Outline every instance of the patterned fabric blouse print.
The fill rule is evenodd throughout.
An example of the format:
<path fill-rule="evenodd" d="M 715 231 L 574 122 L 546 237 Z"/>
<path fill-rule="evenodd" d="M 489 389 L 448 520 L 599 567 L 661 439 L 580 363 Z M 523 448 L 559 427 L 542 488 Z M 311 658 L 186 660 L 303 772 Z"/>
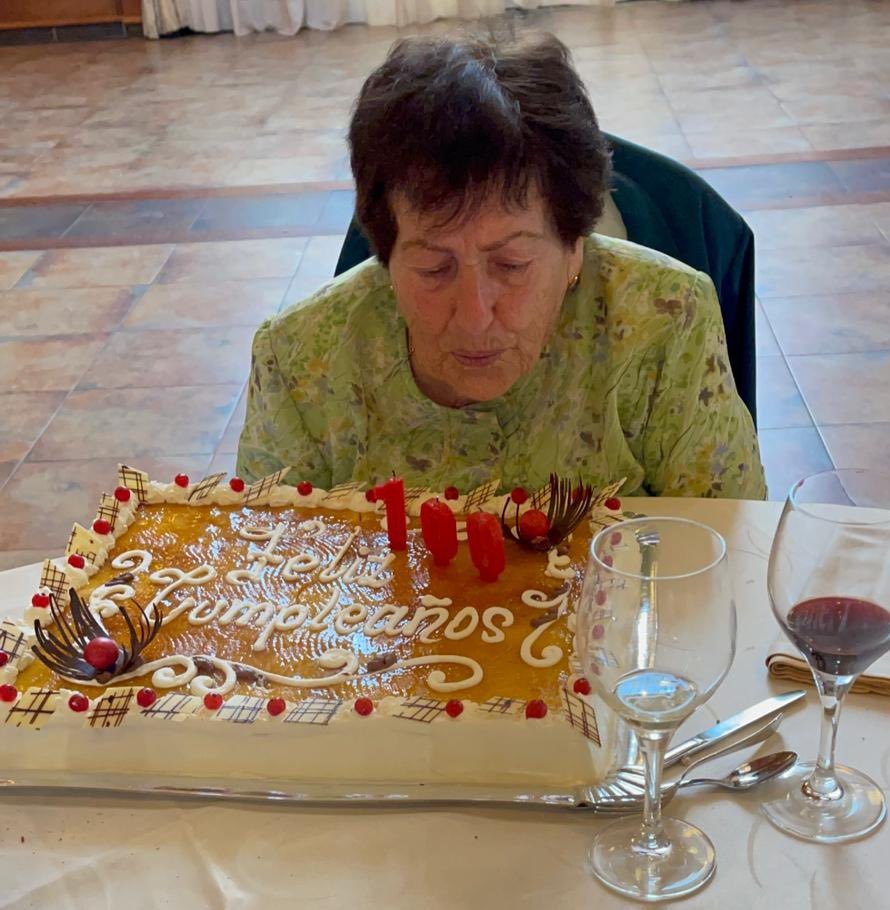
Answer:
<path fill-rule="evenodd" d="M 599 485 L 626 476 L 624 494 L 752 498 L 765 498 L 765 482 L 752 418 L 737 395 L 729 368 L 719 304 L 709 278 L 663 255 L 624 241 L 593 235 L 586 239 L 580 285 L 566 295 L 557 325 L 537 364 L 499 399 L 451 410 L 426 398 L 415 383 L 408 356 L 405 328 L 384 268 L 375 261 L 366 262 L 320 289 L 316 294 L 263 324 L 255 336 L 246 420 L 239 447 L 238 472 L 247 481 L 291 464 L 295 477 L 325 488 L 352 480 L 368 484 L 396 474 L 413 484 L 466 489 L 498 476 L 503 487 L 543 485 L 551 471 Z"/>

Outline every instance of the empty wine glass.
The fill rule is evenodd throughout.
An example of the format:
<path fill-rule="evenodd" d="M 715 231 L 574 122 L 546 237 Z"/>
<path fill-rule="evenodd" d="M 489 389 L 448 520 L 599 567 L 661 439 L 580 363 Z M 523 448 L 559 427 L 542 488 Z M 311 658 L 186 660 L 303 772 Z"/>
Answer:
<path fill-rule="evenodd" d="M 769 561 L 768 588 L 773 611 L 784 631 L 810 665 L 823 707 L 818 761 L 802 764 L 787 778 L 788 788 L 784 795 L 763 805 L 766 816 L 779 828 L 800 838 L 820 842 L 839 842 L 862 837 L 879 827 L 887 811 L 879 785 L 861 772 L 835 764 L 836 735 L 842 702 L 858 675 L 890 647 L 890 477 L 863 470 L 840 470 L 820 473 L 799 481 L 789 493 L 774 540 Z"/>
<path fill-rule="evenodd" d="M 638 518 L 616 524 L 600 532 L 593 540 L 577 617 L 577 643 L 583 667 L 602 699 L 629 724 L 638 737 L 645 762 L 646 786 L 643 820 L 625 819 L 607 826 L 596 838 L 589 853 L 590 868 L 604 884 L 623 895 L 649 902 L 672 899 L 695 892 L 710 879 L 716 866 L 714 846 L 699 828 L 675 818 L 661 818 L 661 780 L 665 747 L 678 725 L 711 696 L 729 669 L 735 653 L 736 619 L 724 539 L 715 531 L 700 523 L 680 518 Z"/>

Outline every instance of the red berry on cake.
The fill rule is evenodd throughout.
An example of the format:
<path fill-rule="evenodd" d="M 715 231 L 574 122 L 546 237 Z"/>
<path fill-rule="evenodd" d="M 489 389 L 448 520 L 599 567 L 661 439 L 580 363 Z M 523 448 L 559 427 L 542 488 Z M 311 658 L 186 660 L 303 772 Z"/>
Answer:
<path fill-rule="evenodd" d="M 458 488 L 452 485 L 445 488 L 444 493 L 444 498 L 447 500 L 454 501 L 458 499 L 460 495 Z"/>
<path fill-rule="evenodd" d="M 0 669 L 7 664 L 9 659 L 9 656 L 7 652 L 3 650 L 0 650 Z"/>
<path fill-rule="evenodd" d="M 286 703 L 284 699 L 279 697 L 271 698 L 267 703 L 267 710 L 270 715 L 274 717 L 278 716 L 284 712 L 286 708 Z"/>
<path fill-rule="evenodd" d="M 146 687 L 139 690 L 136 696 L 136 700 L 139 707 L 148 708 L 152 706 L 157 699 L 157 693 L 151 688 Z"/>
<path fill-rule="evenodd" d="M 587 679 L 582 677 L 575 680 L 573 686 L 573 691 L 578 694 L 583 695 L 589 695 L 591 692 L 591 684 Z"/>
<path fill-rule="evenodd" d="M 312 493 L 313 489 L 312 484 L 307 481 L 302 481 L 297 485 L 297 489 L 298 493 L 302 496 L 308 496 Z"/>
<path fill-rule="evenodd" d="M 354 709 L 360 716 L 367 716 L 372 713 L 374 706 L 372 700 L 366 697 L 361 697 L 356 699 L 354 705 Z"/>
<path fill-rule="evenodd" d="M 527 540 L 534 540 L 547 535 L 550 529 L 549 522 L 546 515 L 542 511 L 535 509 L 530 509 L 521 516 L 519 520 L 519 531 L 521 536 Z"/>
<path fill-rule="evenodd" d="M 373 488 L 365 491 L 365 499 L 370 503 L 376 503 L 377 499 L 376 495 Z"/>
<path fill-rule="evenodd" d="M 523 487 L 516 487 L 511 491 L 510 495 L 511 501 L 517 505 L 523 505 L 528 499 L 528 493 Z"/>
<path fill-rule="evenodd" d="M 174 479 L 174 483 L 181 488 L 187 488 L 189 485 L 189 477 L 184 474 L 177 474 Z"/>
<path fill-rule="evenodd" d="M 583 488 L 580 484 L 574 488 L 572 492 L 571 501 L 574 503 L 580 500 L 583 494 Z"/>
<path fill-rule="evenodd" d="M 117 501 L 124 503 L 129 501 L 131 497 L 131 491 L 125 487 L 117 487 L 114 492 L 114 496 Z"/>
<path fill-rule="evenodd" d="M 455 718 L 462 714 L 464 709 L 463 703 L 459 700 L 453 699 L 447 702 L 445 706 L 445 711 L 450 718 Z"/>
<path fill-rule="evenodd" d="M 229 484 L 231 490 L 237 493 L 243 492 L 245 488 L 245 484 L 244 480 L 238 477 L 234 477 L 230 479 Z"/>
<path fill-rule="evenodd" d="M 111 523 L 104 519 L 98 519 L 93 522 L 92 528 L 95 533 L 103 536 L 109 534 L 112 529 Z"/>
<path fill-rule="evenodd" d="M 50 604 L 50 598 L 48 595 L 41 593 L 35 593 L 31 600 L 32 606 L 39 608 L 47 608 Z"/>
<path fill-rule="evenodd" d="M 5 684 L 0 686 L 0 699 L 4 702 L 15 702 L 17 695 L 17 688 L 13 685 Z"/>
<path fill-rule="evenodd" d="M 85 566 L 85 560 L 83 556 L 79 554 L 73 554 L 68 557 L 68 564 L 77 569 L 83 569 Z"/>
<path fill-rule="evenodd" d="M 81 693 L 76 693 L 71 695 L 68 701 L 68 706 L 73 712 L 82 713 L 88 710 L 89 706 L 89 699 Z"/>
<path fill-rule="evenodd" d="M 606 499 L 604 503 L 605 508 L 612 511 L 617 511 L 621 509 L 621 500 L 616 497 L 611 497 Z"/>
<path fill-rule="evenodd" d="M 113 668 L 120 655 L 120 648 L 114 640 L 106 637 L 97 637 L 88 642 L 83 653 L 84 660 L 97 670 L 101 672 Z"/>
<path fill-rule="evenodd" d="M 530 700 L 526 705 L 525 712 L 526 718 L 533 719 L 540 719 L 545 717 L 548 711 L 546 703 L 539 699 Z"/>
<path fill-rule="evenodd" d="M 206 693 L 203 699 L 204 707 L 211 711 L 217 711 L 223 706 L 223 698 L 221 694 L 217 693 Z"/>

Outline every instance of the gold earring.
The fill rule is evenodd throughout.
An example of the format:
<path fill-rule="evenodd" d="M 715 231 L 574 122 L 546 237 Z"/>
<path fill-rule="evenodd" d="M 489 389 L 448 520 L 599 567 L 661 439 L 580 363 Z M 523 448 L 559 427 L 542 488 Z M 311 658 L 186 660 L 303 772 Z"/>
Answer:
<path fill-rule="evenodd" d="M 567 292 L 572 292 L 577 289 L 580 283 L 580 273 L 576 273 L 570 280 L 568 285 Z"/>

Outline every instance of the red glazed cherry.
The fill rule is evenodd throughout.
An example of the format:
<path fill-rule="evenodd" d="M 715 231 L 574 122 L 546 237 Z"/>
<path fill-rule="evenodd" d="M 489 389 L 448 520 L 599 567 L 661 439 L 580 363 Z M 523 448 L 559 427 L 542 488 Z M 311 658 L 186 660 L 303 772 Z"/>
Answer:
<path fill-rule="evenodd" d="M 356 699 L 354 706 L 355 712 L 362 716 L 367 716 L 371 714 L 373 710 L 373 703 L 371 699 L 366 697 L 361 697 Z"/>
<path fill-rule="evenodd" d="M 243 492 L 245 488 L 245 484 L 244 480 L 238 477 L 234 477 L 230 479 L 229 484 L 231 490 L 237 493 Z"/>
<path fill-rule="evenodd" d="M 13 685 L 5 684 L 0 686 L 0 699 L 4 702 L 14 702 L 17 696 L 17 688 Z"/>
<path fill-rule="evenodd" d="M 524 504 L 528 499 L 528 493 L 523 487 L 516 487 L 511 492 L 510 497 L 513 503 L 520 505 Z"/>
<path fill-rule="evenodd" d="M 215 711 L 219 710 L 223 703 L 222 695 L 218 693 L 208 693 L 204 696 L 203 701 L 204 705 L 208 710 Z"/>
<path fill-rule="evenodd" d="M 75 568 L 79 569 L 83 569 L 85 566 L 85 561 L 84 557 L 78 554 L 73 554 L 68 557 L 68 564 Z"/>
<path fill-rule="evenodd" d="M 445 711 L 449 717 L 456 718 L 463 712 L 464 708 L 463 703 L 459 700 L 453 699 L 446 702 Z"/>
<path fill-rule="evenodd" d="M 68 701 L 68 705 L 71 710 L 77 713 L 85 712 L 89 707 L 89 701 L 87 697 L 79 693 L 72 694 Z"/>
<path fill-rule="evenodd" d="M 311 494 L 313 490 L 312 484 L 307 481 L 302 481 L 297 485 L 297 489 L 298 493 L 302 496 L 307 496 Z"/>
<path fill-rule="evenodd" d="M 47 595 L 42 593 L 38 593 L 33 596 L 31 602 L 33 607 L 42 608 L 47 608 L 50 604 L 50 597 Z"/>
<path fill-rule="evenodd" d="M 526 705 L 525 712 L 526 717 L 530 719 L 540 719 L 545 717 L 548 711 L 546 703 L 538 699 L 529 701 Z"/>
<path fill-rule="evenodd" d="M 591 687 L 590 683 L 587 679 L 582 677 L 583 678 L 576 679 L 573 685 L 573 691 L 578 694 L 585 695 L 589 695 L 591 692 Z"/>
<path fill-rule="evenodd" d="M 177 474 L 174 479 L 174 483 L 178 486 L 182 488 L 187 488 L 189 485 L 189 477 L 184 474 Z"/>
<path fill-rule="evenodd" d="M 125 487 L 117 487 L 114 492 L 114 496 L 117 501 L 124 503 L 129 501 L 131 497 L 131 491 Z"/>
<path fill-rule="evenodd" d="M 0 649 L 0 667 L 4 666 L 8 663 L 9 657 L 8 653 Z"/>
<path fill-rule="evenodd" d="M 104 671 L 112 668 L 117 661 L 120 654 L 120 648 L 114 640 L 106 637 L 98 637 L 91 640 L 84 649 L 83 656 L 86 661 L 97 670 Z"/>
<path fill-rule="evenodd" d="M 528 540 L 533 540 L 537 538 L 546 536 L 550 529 L 549 522 L 546 515 L 542 511 L 534 509 L 530 509 L 521 516 L 519 522 L 519 531 L 521 536 Z"/>
<path fill-rule="evenodd" d="M 454 486 L 448 486 L 444 491 L 444 499 L 453 501 L 458 499 L 460 495 L 458 488 Z"/>
<path fill-rule="evenodd" d="M 279 697 L 276 697 L 269 700 L 267 704 L 267 710 L 270 715 L 274 717 L 279 715 L 285 711 L 286 707 L 286 703 L 284 699 Z"/>
<path fill-rule="evenodd" d="M 621 509 L 621 500 L 616 497 L 611 497 L 606 499 L 604 503 L 605 508 L 609 510 L 616 511 Z"/>
<path fill-rule="evenodd" d="M 573 503 L 577 502 L 581 498 L 583 494 L 583 490 L 582 486 L 578 485 L 573 489 L 572 494 L 572 501 Z"/>
<path fill-rule="evenodd" d="M 98 534 L 103 536 L 109 534 L 112 529 L 111 523 L 104 519 L 97 519 L 92 526 L 93 531 Z"/>
<path fill-rule="evenodd" d="M 370 489 L 365 492 L 365 496 L 366 500 L 370 503 L 375 503 L 377 500 L 376 494 L 375 494 L 373 489 Z"/>
<path fill-rule="evenodd" d="M 139 707 L 147 708 L 154 704 L 157 699 L 157 693 L 152 689 L 147 687 L 140 689 L 136 696 L 136 700 Z"/>

